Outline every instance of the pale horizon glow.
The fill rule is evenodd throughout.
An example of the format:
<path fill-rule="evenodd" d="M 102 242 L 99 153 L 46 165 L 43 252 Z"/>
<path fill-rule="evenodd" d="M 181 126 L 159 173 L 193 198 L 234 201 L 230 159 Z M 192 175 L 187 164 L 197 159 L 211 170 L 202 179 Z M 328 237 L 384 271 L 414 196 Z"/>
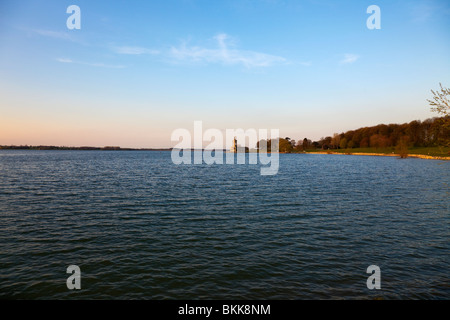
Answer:
<path fill-rule="evenodd" d="M 172 131 L 181 128 L 193 130 L 194 121 L 202 121 L 205 129 L 279 129 L 280 136 L 300 140 L 307 138 L 313 140 L 354 129 L 380 124 L 403 123 L 435 117 L 426 101 L 441 83 L 450 88 L 450 38 L 450 3 L 445 0 L 357 1 L 235 0 L 225 1 L 185 0 L 163 1 L 131 1 L 123 2 L 78 0 L 76 4 L 81 8 L 81 30 L 67 30 L 67 8 L 72 2 L 25 0 L 21 1 L 1 1 L 0 9 L 0 145 L 39 145 L 141 148 L 168 148 L 176 145 L 171 140 Z M 366 27 L 367 7 L 374 4 L 381 8 L 381 30 L 370 30 Z"/>

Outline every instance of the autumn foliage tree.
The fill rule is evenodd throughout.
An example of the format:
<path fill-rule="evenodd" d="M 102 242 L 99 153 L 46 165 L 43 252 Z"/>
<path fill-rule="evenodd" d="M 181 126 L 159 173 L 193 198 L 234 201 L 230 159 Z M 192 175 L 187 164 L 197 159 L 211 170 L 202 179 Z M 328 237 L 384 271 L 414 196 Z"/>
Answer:
<path fill-rule="evenodd" d="M 290 141 L 286 139 L 279 139 L 279 152 L 290 153 L 293 151 L 293 147 Z"/>
<path fill-rule="evenodd" d="M 349 131 L 339 134 L 336 133 L 331 137 L 322 138 L 317 142 L 319 147 L 325 150 L 329 149 L 366 148 L 381 148 L 396 147 L 403 137 L 408 136 L 410 147 L 428 147 L 441 146 L 445 145 L 444 141 L 448 141 L 450 134 L 450 128 L 443 128 L 442 123 L 446 118 L 431 118 L 423 121 L 417 120 L 402 124 L 382 124 L 370 127 L 365 127 Z"/>

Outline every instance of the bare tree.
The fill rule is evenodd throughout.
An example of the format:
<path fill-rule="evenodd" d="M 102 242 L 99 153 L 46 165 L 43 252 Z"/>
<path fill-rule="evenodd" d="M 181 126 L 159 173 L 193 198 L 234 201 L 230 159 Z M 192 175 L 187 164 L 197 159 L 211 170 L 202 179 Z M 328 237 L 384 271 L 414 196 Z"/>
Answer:
<path fill-rule="evenodd" d="M 432 107 L 431 110 L 434 112 L 436 112 L 445 116 L 449 116 L 450 114 L 450 102 L 448 96 L 450 96 L 450 89 L 446 88 L 443 87 L 441 83 L 440 84 L 441 91 L 437 91 L 431 90 L 433 94 L 433 99 L 427 99 L 427 100 Z"/>

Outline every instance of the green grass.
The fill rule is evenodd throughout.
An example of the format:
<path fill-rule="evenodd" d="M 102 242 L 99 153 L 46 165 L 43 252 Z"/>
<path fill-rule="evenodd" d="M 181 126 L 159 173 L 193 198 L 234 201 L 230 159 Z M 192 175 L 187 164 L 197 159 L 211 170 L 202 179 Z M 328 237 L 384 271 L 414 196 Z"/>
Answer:
<path fill-rule="evenodd" d="M 410 154 L 417 154 L 435 156 L 447 157 L 450 156 L 450 148 L 448 147 L 417 147 L 413 148 L 409 148 L 408 150 Z"/>
<path fill-rule="evenodd" d="M 450 147 L 412 147 L 407 149 L 410 155 L 414 154 L 421 155 L 426 155 L 435 156 L 446 157 L 450 156 Z M 376 153 L 389 154 L 396 153 L 395 147 L 390 147 L 386 148 L 363 148 L 343 149 L 331 150 L 332 152 L 337 153 Z M 313 149 L 311 150 L 307 150 L 307 152 L 312 152 L 327 151 L 325 150 L 317 149 L 317 150 Z"/>

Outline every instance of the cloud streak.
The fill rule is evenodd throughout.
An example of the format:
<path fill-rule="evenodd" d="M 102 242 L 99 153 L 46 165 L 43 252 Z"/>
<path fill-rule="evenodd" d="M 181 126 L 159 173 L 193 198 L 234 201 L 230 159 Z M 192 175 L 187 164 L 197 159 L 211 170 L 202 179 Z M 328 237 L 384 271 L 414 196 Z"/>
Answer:
<path fill-rule="evenodd" d="M 425 22 L 429 20 L 432 16 L 435 10 L 433 6 L 423 3 L 420 4 L 412 7 L 410 10 L 413 22 Z"/>
<path fill-rule="evenodd" d="M 101 63 L 90 63 L 78 61 L 75 61 L 71 59 L 65 58 L 57 58 L 56 60 L 61 63 L 74 64 L 84 65 L 94 67 L 107 68 L 118 69 L 122 69 L 126 67 L 122 65 L 109 65 Z"/>
<path fill-rule="evenodd" d="M 25 31 L 30 32 L 31 32 L 40 36 L 54 39 L 58 40 L 69 41 L 86 46 L 89 45 L 85 42 L 84 42 L 82 38 L 74 36 L 68 32 L 56 31 L 40 29 L 24 29 Z"/>
<path fill-rule="evenodd" d="M 145 54 L 152 55 L 157 55 L 161 52 L 157 50 L 140 47 L 126 46 L 122 46 L 120 47 L 115 47 L 114 46 L 113 51 L 119 54 L 130 55 L 141 55 Z"/>
<path fill-rule="evenodd" d="M 186 46 L 185 43 L 178 47 L 172 47 L 170 51 L 170 56 L 178 61 L 198 62 L 209 63 L 216 63 L 226 65 L 242 65 L 248 68 L 261 67 L 265 67 L 288 62 L 285 58 L 268 54 L 258 52 L 241 50 L 235 49 L 230 42 L 230 37 L 226 34 L 219 34 L 213 38 L 216 42 L 217 46 L 216 48 L 210 48 L 194 46 Z"/>
<path fill-rule="evenodd" d="M 59 39 L 68 40 L 73 41 L 72 37 L 66 32 L 60 32 L 48 30 L 44 30 L 38 29 L 32 31 L 36 33 L 37 34 L 42 36 L 49 37 Z"/>
<path fill-rule="evenodd" d="M 340 64 L 351 64 L 355 62 L 359 59 L 359 56 L 355 54 L 345 54 L 343 59 L 340 62 Z"/>

